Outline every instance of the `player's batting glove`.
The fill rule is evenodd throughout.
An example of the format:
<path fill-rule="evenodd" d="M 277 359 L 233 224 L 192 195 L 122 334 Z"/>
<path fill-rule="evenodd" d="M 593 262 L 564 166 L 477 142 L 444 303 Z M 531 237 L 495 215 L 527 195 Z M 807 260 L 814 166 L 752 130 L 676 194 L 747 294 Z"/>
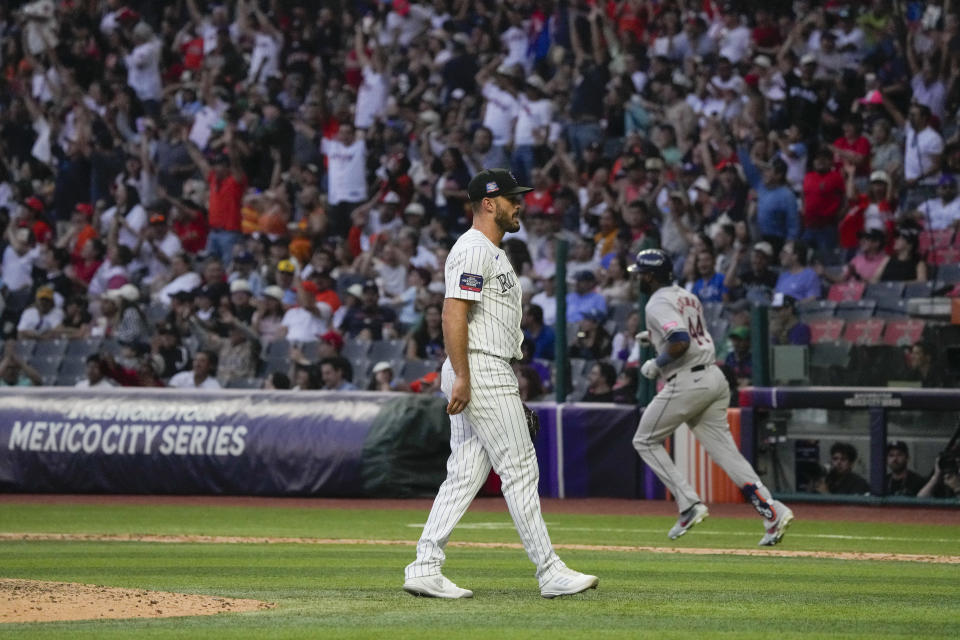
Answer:
<path fill-rule="evenodd" d="M 645 361 L 641 367 L 640 372 L 644 377 L 651 380 L 656 379 L 659 375 L 660 369 L 655 360 L 656 359 L 650 359 Z"/>
<path fill-rule="evenodd" d="M 650 337 L 649 331 L 645 330 L 636 334 L 635 338 L 639 344 L 643 347 L 647 347 L 651 345 Z"/>
<path fill-rule="evenodd" d="M 523 403 L 523 407 L 531 441 L 535 443 L 540 429 L 540 423 L 538 414 L 526 405 Z"/>

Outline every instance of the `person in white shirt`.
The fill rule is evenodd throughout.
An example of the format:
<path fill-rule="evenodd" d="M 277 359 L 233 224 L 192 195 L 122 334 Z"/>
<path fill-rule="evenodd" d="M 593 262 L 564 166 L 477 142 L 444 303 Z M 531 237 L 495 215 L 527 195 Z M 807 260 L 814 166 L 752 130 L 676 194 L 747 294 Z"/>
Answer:
<path fill-rule="evenodd" d="M 157 207 L 151 207 L 152 211 L 148 220 L 149 224 L 141 230 L 141 234 L 137 245 L 133 252 L 139 256 L 140 261 L 146 265 L 147 273 L 143 280 L 144 284 L 151 285 L 168 272 L 173 257 L 182 251 L 182 244 L 178 236 L 170 230 L 167 224 L 166 217 L 162 212 L 156 211 Z"/>
<path fill-rule="evenodd" d="M 330 320 L 332 316 L 332 309 L 326 302 L 316 302 L 315 297 L 318 291 L 317 287 L 312 281 L 301 282 L 297 290 L 297 299 L 299 306 L 292 307 L 285 313 L 281 323 L 280 335 L 290 342 L 301 343 L 316 342 L 322 334 L 326 333 L 330 327 Z"/>
<path fill-rule="evenodd" d="M 158 107 L 158 102 L 163 96 L 163 87 L 160 72 L 161 41 L 155 37 L 150 26 L 143 22 L 139 22 L 133 30 L 133 41 L 135 46 L 131 52 L 124 57 L 124 63 L 127 69 L 127 83 L 135 92 L 140 100 L 145 103 L 153 103 Z"/>
<path fill-rule="evenodd" d="M 229 22 L 229 15 L 225 5 L 214 6 L 212 13 L 208 16 L 200 12 L 196 4 L 196 0 L 186 0 L 187 8 L 192 20 L 199 28 L 204 41 L 204 55 L 209 54 L 217 47 L 217 34 L 220 29 L 228 29 L 232 38 L 236 39 L 239 34 L 238 24 Z M 243 0 L 239 0 L 236 4 L 236 11 L 238 15 L 245 10 Z"/>
<path fill-rule="evenodd" d="M 912 104 L 908 113 L 908 121 L 905 128 L 904 177 L 907 187 L 915 187 L 919 185 L 936 185 L 940 171 L 941 160 L 944 144 L 942 137 L 929 124 L 931 112 L 927 105 L 917 104 Z"/>
<path fill-rule="evenodd" d="M 114 199 L 116 204 L 105 211 L 100 217 L 100 233 L 105 236 L 110 235 L 112 224 L 117 224 L 117 243 L 132 249 L 137 247 L 141 230 L 148 225 L 148 216 L 146 211 L 140 203 L 139 194 L 135 188 L 124 182 L 115 183 Z"/>
<path fill-rule="evenodd" d="M 508 66 L 519 65 L 527 71 L 531 68 L 533 60 L 529 57 L 530 40 L 524 22 L 522 14 L 508 6 L 507 15 L 511 26 L 500 35 L 500 40 L 503 46 L 508 52 L 503 64 Z"/>
<path fill-rule="evenodd" d="M 740 17 L 731 4 L 726 4 L 722 9 L 722 19 L 713 25 L 709 32 L 710 37 L 718 43 L 719 56 L 728 58 L 734 64 L 739 63 L 749 52 L 751 44 L 751 37 L 750 30 L 741 23 Z"/>
<path fill-rule="evenodd" d="M 554 112 L 553 102 L 548 98 L 544 81 L 538 75 L 532 75 L 526 80 L 526 85 L 517 102 L 518 107 L 513 136 L 514 150 L 511 159 L 511 167 L 519 183 L 525 184 L 530 182 L 534 161 L 534 148 L 545 143 Z"/>
<path fill-rule="evenodd" d="M 105 377 L 104 368 L 104 364 L 99 354 L 91 354 L 86 359 L 86 377 L 77 382 L 74 386 L 77 388 L 109 388 L 117 386 L 113 381 Z"/>
<path fill-rule="evenodd" d="M 171 297 L 180 292 L 191 292 L 202 285 L 202 280 L 199 274 L 192 270 L 190 258 L 187 254 L 180 252 L 170 258 L 168 280 L 155 296 L 155 300 L 168 307 L 171 303 Z"/>
<path fill-rule="evenodd" d="M 557 311 L 556 306 L 555 283 L 555 273 L 545 273 L 541 281 L 543 290 L 535 294 L 530 300 L 531 304 L 535 305 L 541 308 L 543 312 L 543 324 L 551 327 L 555 325 Z"/>
<path fill-rule="evenodd" d="M 54 291 L 52 287 L 46 286 L 39 288 L 35 296 L 35 305 L 27 308 L 22 313 L 17 326 L 17 339 L 37 339 L 46 337 L 47 333 L 61 325 L 63 321 L 63 312 L 54 306 Z"/>
<path fill-rule="evenodd" d="M 371 56 L 367 54 L 364 36 L 358 23 L 355 35 L 355 50 L 357 58 L 361 66 L 362 82 L 358 90 L 355 111 L 354 126 L 359 129 L 368 129 L 383 115 L 386 107 L 389 88 L 389 81 L 384 70 L 385 66 L 382 55 L 373 38 L 369 42 L 373 48 Z"/>
<path fill-rule="evenodd" d="M 217 354 L 208 350 L 201 350 L 194 357 L 192 370 L 183 371 L 176 374 L 169 379 L 168 387 L 175 388 L 220 389 L 221 385 L 214 376 L 217 364 Z"/>
<path fill-rule="evenodd" d="M 7 225 L 6 234 L 7 244 L 3 252 L 1 277 L 3 285 L 7 291 L 5 303 L 8 308 L 16 307 L 22 310 L 29 302 L 29 295 L 32 284 L 32 270 L 41 253 L 40 247 L 35 245 L 32 231 L 27 228 L 15 228 L 15 224 L 11 223 Z M 20 298 L 17 305 L 12 305 L 14 296 Z"/>
<path fill-rule="evenodd" d="M 253 10 L 255 22 L 252 29 L 248 29 L 247 24 L 248 17 L 242 2 L 238 3 L 237 26 L 240 33 L 252 34 L 253 44 L 247 81 L 264 89 L 268 78 L 280 75 L 279 64 L 279 58 L 283 43 L 283 35 L 260 10 L 257 2 L 252 2 L 249 8 Z"/>
<path fill-rule="evenodd" d="M 956 227 L 960 221 L 960 199 L 958 195 L 957 182 L 955 177 L 949 174 L 943 174 L 938 183 L 938 197 L 930 199 L 920 204 L 917 210 L 913 214 L 913 218 L 933 232 Z"/>
<path fill-rule="evenodd" d="M 322 139 L 321 150 L 328 160 L 328 202 L 331 208 L 329 218 L 329 234 L 345 237 L 350 227 L 352 211 L 367 200 L 366 160 L 367 151 L 364 139 L 349 122 L 341 122 L 336 139 Z"/>
<path fill-rule="evenodd" d="M 511 145 L 515 121 L 517 117 L 519 108 L 514 87 L 515 78 L 522 73 L 518 67 L 512 67 L 501 64 L 497 69 L 493 79 L 488 79 L 489 73 L 489 66 L 481 70 L 477 76 L 477 81 L 482 87 L 482 93 L 484 100 L 482 124 L 490 130 L 493 136 L 492 146 L 503 148 Z"/>

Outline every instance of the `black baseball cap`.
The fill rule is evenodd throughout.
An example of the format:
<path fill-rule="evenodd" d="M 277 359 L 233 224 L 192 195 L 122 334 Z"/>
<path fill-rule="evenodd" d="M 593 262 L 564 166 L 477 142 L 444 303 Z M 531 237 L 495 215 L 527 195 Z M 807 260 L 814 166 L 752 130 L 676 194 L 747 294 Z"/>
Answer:
<path fill-rule="evenodd" d="M 532 187 L 520 186 L 511 172 L 505 169 L 484 169 L 474 176 L 469 183 L 467 189 L 469 199 L 475 203 L 485 198 L 494 198 L 500 196 L 509 196 L 518 195 L 533 191 Z"/>

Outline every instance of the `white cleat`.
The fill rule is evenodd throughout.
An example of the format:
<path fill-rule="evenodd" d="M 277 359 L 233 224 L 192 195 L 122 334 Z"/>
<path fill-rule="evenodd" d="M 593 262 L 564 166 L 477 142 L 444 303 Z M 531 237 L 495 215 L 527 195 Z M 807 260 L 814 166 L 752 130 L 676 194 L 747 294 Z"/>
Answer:
<path fill-rule="evenodd" d="M 415 596 L 448 599 L 473 598 L 473 592 L 459 587 L 441 574 L 431 576 L 406 579 L 402 589 Z"/>
<path fill-rule="evenodd" d="M 785 534 L 794 517 L 793 511 L 781 503 L 776 503 L 779 507 L 780 515 L 773 524 L 766 528 L 766 533 L 758 544 L 758 546 L 773 546 L 779 543 Z"/>
<path fill-rule="evenodd" d="M 597 587 L 599 580 L 596 576 L 581 573 L 568 568 L 564 568 L 557 573 L 541 587 L 541 596 L 549 599 L 559 596 L 576 594 Z"/>
<path fill-rule="evenodd" d="M 710 514 L 706 506 L 698 502 L 680 514 L 680 516 L 675 524 L 668 533 L 669 539 L 677 539 L 686 533 L 690 528 L 699 523 Z"/>

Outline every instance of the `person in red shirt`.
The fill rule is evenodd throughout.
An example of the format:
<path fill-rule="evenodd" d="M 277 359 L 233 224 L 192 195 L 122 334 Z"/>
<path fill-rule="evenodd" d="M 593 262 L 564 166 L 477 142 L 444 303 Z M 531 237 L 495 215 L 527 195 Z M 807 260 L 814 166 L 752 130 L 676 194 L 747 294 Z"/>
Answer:
<path fill-rule="evenodd" d="M 870 166 L 871 146 L 869 141 L 862 133 L 862 119 L 856 114 L 851 114 L 842 124 L 843 135 L 835 140 L 832 147 L 836 169 L 841 171 L 844 163 L 852 163 L 856 168 L 855 176 L 865 182 L 870 174 Z"/>
<path fill-rule="evenodd" d="M 803 238 L 808 245 L 821 252 L 834 250 L 838 245 L 837 221 L 845 200 L 845 186 L 843 176 L 833 166 L 833 154 L 829 147 L 824 147 L 817 154 L 813 162 L 814 170 L 806 174 L 803 184 L 803 220 L 805 228 Z"/>
<path fill-rule="evenodd" d="M 234 248 L 242 240 L 241 227 L 242 218 L 241 213 L 243 197 L 247 187 L 247 178 L 240 165 L 233 143 L 233 124 L 228 124 L 225 132 L 226 152 L 217 152 L 209 162 L 189 139 L 188 130 L 184 128 L 183 139 L 191 158 L 206 178 L 209 188 L 208 218 L 210 229 L 206 247 L 206 252 L 215 255 L 226 265 L 231 262 Z"/>
<path fill-rule="evenodd" d="M 553 205 L 553 197 L 549 189 L 550 185 L 549 180 L 543 170 L 535 168 L 532 172 L 532 181 L 534 190 L 524 195 L 525 211 L 531 214 L 547 212 Z"/>

